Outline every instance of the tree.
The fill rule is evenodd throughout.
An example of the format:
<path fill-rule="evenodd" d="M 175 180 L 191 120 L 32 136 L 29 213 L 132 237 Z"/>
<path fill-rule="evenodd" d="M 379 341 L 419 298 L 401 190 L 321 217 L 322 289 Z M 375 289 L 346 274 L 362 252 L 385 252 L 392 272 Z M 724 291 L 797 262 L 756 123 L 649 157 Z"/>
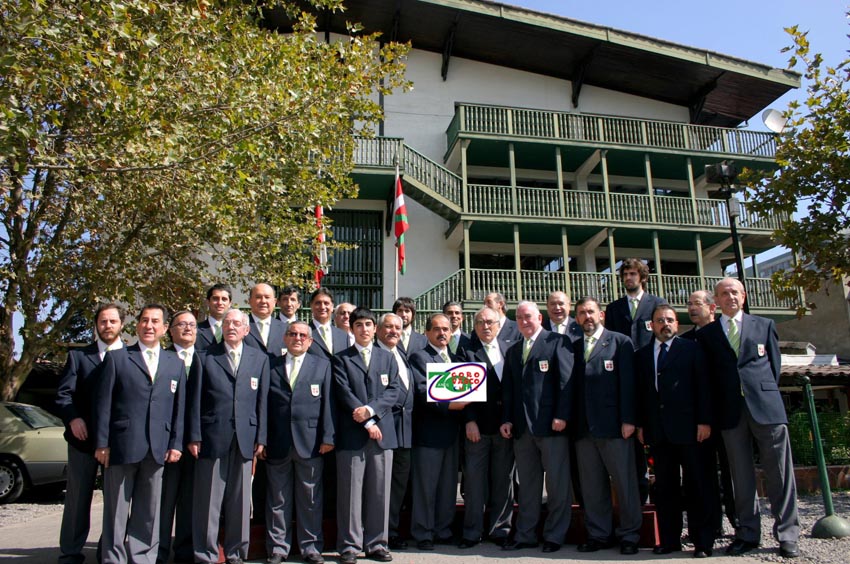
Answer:
<path fill-rule="evenodd" d="M 794 26 L 786 29 L 794 43 L 783 51 L 790 52 L 789 69 L 794 70 L 801 66 L 807 86 L 807 98 L 802 106 L 798 101 L 791 102 L 785 114 L 787 125 L 779 138 L 776 156 L 778 171 L 748 171 L 743 180 L 754 197 L 751 204 L 757 212 L 786 214 L 790 218 L 775 235 L 778 243 L 789 248 L 802 258 L 792 269 L 774 274 L 773 280 L 778 296 L 795 297 L 799 286 L 807 292 L 816 292 L 827 280 L 843 284 L 844 277 L 850 276 L 850 246 L 848 242 L 850 225 L 850 102 L 850 56 L 833 67 L 825 66 L 821 54 L 811 54 L 807 34 Z"/>
<path fill-rule="evenodd" d="M 370 134 L 381 115 L 377 93 L 405 86 L 402 65 L 407 46 L 388 44 L 379 49 L 374 36 L 361 36 L 353 26 L 348 37 L 327 44 L 315 31 L 315 17 L 297 10 L 295 1 L 195 0 L 8 0 L 0 10 L 0 347 L 0 397 L 12 399 L 36 359 L 54 352 L 72 324 L 101 301 L 120 301 L 132 307 L 152 298 L 172 307 L 197 306 L 207 281 L 227 280 L 238 285 L 254 279 L 278 283 L 309 278 L 311 266 L 310 243 L 317 235 L 313 209 L 357 194 L 350 178 L 356 134 Z M 292 33 L 277 33 L 263 22 L 264 9 L 285 9 L 295 23 Z M 15 358 L 14 314 L 22 316 L 20 357 Z M 341 10 L 341 0 L 309 0 L 315 9 Z"/>

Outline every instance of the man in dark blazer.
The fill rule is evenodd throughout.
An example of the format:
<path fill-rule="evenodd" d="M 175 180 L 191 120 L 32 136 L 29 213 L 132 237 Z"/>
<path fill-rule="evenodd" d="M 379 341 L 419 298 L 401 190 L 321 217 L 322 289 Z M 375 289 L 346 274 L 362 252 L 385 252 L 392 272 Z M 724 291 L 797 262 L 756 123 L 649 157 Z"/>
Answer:
<path fill-rule="evenodd" d="M 497 339 L 509 346 L 522 339 L 523 337 L 516 321 L 512 320 L 507 317 L 507 303 L 504 295 L 498 292 L 491 292 L 485 298 L 485 306 L 495 310 L 500 313 L 500 327 Z M 474 340 L 478 337 L 474 335 L 470 338 Z"/>
<path fill-rule="evenodd" d="M 332 292 L 326 288 L 320 287 L 310 295 L 310 305 L 312 317 L 311 325 L 313 330 L 313 342 L 310 348 L 311 354 L 321 354 L 330 359 L 335 355 L 349 348 L 348 333 L 334 326 L 333 322 L 334 300 Z"/>
<path fill-rule="evenodd" d="M 392 307 L 392 313 L 400 317 L 402 321 L 402 335 L 398 346 L 401 351 L 406 354 L 408 358 L 415 352 L 424 349 L 428 342 L 427 337 L 413 329 L 413 322 L 415 318 L 416 308 L 414 300 L 409 297 L 399 297 L 394 303 Z"/>
<path fill-rule="evenodd" d="M 260 283 L 252 287 L 249 296 L 249 303 L 251 311 L 249 332 L 245 337 L 243 343 L 247 346 L 256 348 L 272 356 L 281 356 L 284 351 L 283 337 L 285 330 L 284 324 L 274 314 L 275 298 L 274 289 L 268 284 Z"/>
<path fill-rule="evenodd" d="M 798 541 L 800 530 L 796 499 L 796 486 L 784 405 L 779 389 L 781 358 L 775 324 L 769 319 L 748 315 L 742 311 L 747 296 L 743 286 L 737 279 L 725 278 L 714 287 L 715 299 L 722 312 L 721 318 L 709 324 L 697 333 L 697 340 L 704 348 L 712 377 L 714 408 L 729 460 L 739 524 L 735 540 L 726 550 L 727 554 L 736 555 L 745 553 L 759 546 L 761 535 L 752 446 L 753 441 L 757 445 L 774 521 L 774 535 L 780 546 L 780 554 L 784 557 L 799 556 Z"/>
<path fill-rule="evenodd" d="M 104 564 L 131 562 L 156 563 L 159 539 L 159 520 L 163 465 L 180 460 L 183 441 L 185 405 L 185 367 L 173 351 L 162 350 L 159 342 L 168 327 L 168 311 L 159 304 L 144 305 L 139 315 L 137 329 L 138 343 L 129 347 L 108 352 L 105 357 L 94 397 L 96 458 L 104 467 L 104 497 L 102 547 Z"/>
<path fill-rule="evenodd" d="M 390 550 L 403 550 L 408 547 L 407 543 L 400 535 L 400 514 L 407 493 L 411 467 L 413 414 L 414 406 L 414 382 L 412 370 L 405 354 L 399 350 L 398 345 L 402 330 L 402 323 L 400 317 L 390 312 L 379 317 L 377 329 L 377 346 L 388 351 L 394 356 L 399 374 L 398 399 L 392 410 L 397 441 L 397 446 L 393 452 L 392 472 L 388 524 L 389 546 Z"/>
<path fill-rule="evenodd" d="M 118 305 L 110 303 L 99 306 L 95 313 L 95 342 L 82 348 L 70 350 L 59 382 L 56 404 L 65 426 L 64 435 L 68 445 L 67 485 L 59 541 L 60 554 L 58 564 L 75 564 L 85 560 L 82 551 L 89 533 L 91 505 L 98 465 L 94 455 L 94 427 L 92 419 L 92 400 L 100 366 L 107 351 L 124 347 L 120 337 L 123 327 L 124 313 Z"/>
<path fill-rule="evenodd" d="M 208 289 L 206 295 L 206 301 L 208 313 L 208 318 L 202 322 L 198 323 L 195 347 L 197 351 L 203 351 L 213 344 L 221 341 L 222 335 L 221 322 L 225 313 L 230 309 L 232 302 L 232 292 L 230 287 L 224 284 L 215 284 Z"/>
<path fill-rule="evenodd" d="M 568 530 L 571 517 L 571 498 L 569 448 L 566 426 L 572 415 L 572 392 L 571 377 L 574 361 L 569 342 L 560 334 L 549 332 L 542 328 L 542 316 L 536 304 L 529 302 L 519 302 L 516 313 L 517 323 L 523 339 L 511 346 L 507 353 L 502 381 L 504 409 L 500 433 L 506 439 L 514 438 L 514 451 L 520 487 L 518 511 L 514 539 L 503 546 L 506 551 L 538 546 L 536 529 L 540 514 L 545 471 L 548 515 L 543 528 L 543 551 L 548 553 L 559 550 Z"/>
<path fill-rule="evenodd" d="M 356 307 L 352 303 L 344 302 L 337 305 L 334 310 L 333 317 L 333 323 L 335 327 L 345 332 L 348 338 L 348 346 L 352 346 L 355 341 L 350 325 L 350 315 Z"/>
<path fill-rule="evenodd" d="M 486 306 L 477 312 L 474 319 L 475 331 L 479 338 L 478 344 L 466 351 L 466 361 L 482 363 L 486 366 L 486 402 L 473 403 L 465 408 L 463 412 L 465 422 L 464 465 L 465 485 L 463 533 L 459 548 L 469 548 L 477 544 L 484 536 L 502 547 L 507 540 L 513 515 L 513 477 L 514 463 L 513 440 L 502 437 L 499 431 L 503 414 L 502 381 L 504 370 L 504 359 L 507 352 L 496 338 L 499 328 L 499 313 Z M 489 508 L 490 520 L 486 536 L 484 532 L 484 513 Z"/>
<path fill-rule="evenodd" d="M 356 343 L 333 358 L 334 392 L 337 405 L 336 454 L 338 486 L 337 491 L 338 547 L 342 564 L 355 564 L 359 552 L 365 549 L 367 558 L 383 562 L 392 561 L 388 548 L 388 519 L 393 451 L 397 446 L 392 410 L 398 400 L 398 371 L 396 362 L 391 354 L 373 344 L 376 321 L 374 314 L 366 308 L 357 308 L 351 315 L 350 320 Z"/>
<path fill-rule="evenodd" d="M 332 393 L 332 371 L 330 362 L 323 356 L 306 354 L 312 340 L 310 326 L 301 320 L 289 323 L 284 340 L 288 353 L 272 359 L 267 407 L 268 419 L 268 443 L 263 455 L 267 462 L 266 524 L 268 564 L 279 564 L 288 558 L 292 542 L 292 526 L 293 508 L 297 516 L 297 537 L 302 558 L 309 564 L 322 564 L 323 539 L 322 530 L 323 500 L 323 455 L 334 449 L 335 415 Z"/>
<path fill-rule="evenodd" d="M 297 313 L 301 306 L 301 291 L 296 285 L 287 285 L 280 290 L 277 300 L 277 305 L 279 310 L 278 317 L 280 321 L 284 324 L 284 333 L 289 324 L 298 320 Z"/>
<path fill-rule="evenodd" d="M 223 341 L 208 348 L 204 356 L 201 377 L 190 380 L 191 411 L 188 450 L 196 458 L 195 491 L 205 493 L 196 496 L 193 511 L 193 530 L 195 562 L 218 562 L 218 536 L 220 517 L 224 508 L 224 554 L 229 564 L 240 563 L 247 558 L 251 491 L 251 472 L 253 457 L 262 453 L 267 442 L 267 420 L 266 405 L 269 381 L 269 356 L 258 348 L 248 346 L 243 342 L 249 330 L 248 314 L 231 309 L 225 314 L 223 322 Z"/>
<path fill-rule="evenodd" d="M 614 534 L 620 540 L 620 554 L 629 555 L 637 554 L 642 516 L 635 464 L 636 393 L 636 378 L 634 370 L 634 349 L 628 336 L 605 329 L 598 301 L 591 297 L 584 297 L 576 304 L 576 317 L 583 330 L 585 338 L 572 344 L 576 361 L 574 376 L 575 412 L 572 426 L 578 463 L 588 540 L 577 547 L 580 552 L 593 552 L 612 545 Z M 613 507 L 611 495 L 612 481 L 619 501 L 619 526 L 612 531 Z"/>
<path fill-rule="evenodd" d="M 170 561 L 172 546 L 174 550 L 174 563 L 194 563 L 192 531 L 192 516 L 195 458 L 188 456 L 182 456 L 178 462 L 166 464 L 163 472 L 161 509 L 160 514 L 160 541 L 157 559 L 157 564 L 166 564 Z M 186 310 L 177 312 L 173 315 L 169 328 L 172 346 L 167 349 L 175 352 L 185 366 L 188 390 L 191 381 L 200 377 L 202 351 L 196 354 L 195 347 L 197 328 L 196 319 L 192 313 Z M 190 410 L 187 409 L 184 421 L 184 429 L 189 429 L 188 418 Z M 174 540 L 172 544 L 172 527 L 174 531 Z M 184 432 L 184 438 L 189 437 Z"/>
<path fill-rule="evenodd" d="M 457 410 L 462 410 L 467 404 L 463 402 L 428 402 L 427 364 L 458 362 L 459 358 L 451 354 L 448 348 L 451 331 L 449 319 L 444 314 L 432 314 L 426 321 L 425 334 L 430 344 L 409 356 L 415 383 L 414 429 L 413 438 L 412 467 L 413 510 L 411 522 L 411 534 L 420 550 L 434 550 L 434 542 L 444 544 L 453 542 L 451 527 L 455 516 L 459 455 L 458 439 L 460 420 Z"/>
<path fill-rule="evenodd" d="M 547 315 L 548 319 L 544 326 L 545 329 L 567 336 L 571 342 L 583 339 L 583 332 L 581 328 L 569 314 L 571 309 L 571 301 L 564 291 L 555 291 L 550 293 L 547 299 Z"/>
<path fill-rule="evenodd" d="M 465 356 L 465 351 L 471 345 L 470 335 L 462 331 L 463 319 L 463 307 L 461 303 L 457 301 L 449 301 L 444 304 L 442 308 L 442 313 L 449 319 L 451 331 L 449 343 L 449 349 L 451 353 L 461 357 Z"/>
<path fill-rule="evenodd" d="M 703 558 L 712 555 L 716 527 L 717 501 L 714 453 L 708 440 L 711 434 L 711 406 L 708 374 L 704 355 L 700 346 L 692 340 L 677 338 L 678 325 L 676 312 L 670 305 L 660 305 L 653 313 L 652 325 L 655 339 L 636 354 L 638 382 L 638 437 L 641 443 L 649 445 L 654 461 L 655 479 L 655 494 L 660 542 L 654 549 L 654 554 L 668 554 L 681 549 L 682 511 L 687 508 L 689 537 L 695 548 L 694 557 Z"/>

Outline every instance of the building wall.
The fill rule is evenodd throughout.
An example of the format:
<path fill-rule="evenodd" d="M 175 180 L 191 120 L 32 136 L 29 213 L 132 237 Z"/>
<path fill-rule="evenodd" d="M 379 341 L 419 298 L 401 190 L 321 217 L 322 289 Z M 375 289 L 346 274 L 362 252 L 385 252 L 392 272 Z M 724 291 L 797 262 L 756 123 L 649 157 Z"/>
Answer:
<path fill-rule="evenodd" d="M 848 287 L 832 283 L 826 288 L 813 295 L 807 295 L 807 301 L 813 302 L 816 306 L 811 315 L 779 323 L 777 327 L 780 339 L 786 341 L 804 341 L 812 343 L 819 354 L 835 354 L 844 359 L 850 359 L 850 303 L 848 303 Z"/>

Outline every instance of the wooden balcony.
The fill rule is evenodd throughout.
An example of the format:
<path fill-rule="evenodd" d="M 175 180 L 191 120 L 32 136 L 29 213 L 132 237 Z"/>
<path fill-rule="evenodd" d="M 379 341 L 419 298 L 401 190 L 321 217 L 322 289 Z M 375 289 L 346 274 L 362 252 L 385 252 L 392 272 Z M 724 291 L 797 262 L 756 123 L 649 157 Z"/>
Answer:
<path fill-rule="evenodd" d="M 460 136 L 511 137 L 583 144 L 602 147 L 621 147 L 672 152 L 715 154 L 719 157 L 775 158 L 776 137 L 773 133 L 694 125 L 676 122 L 509 107 L 457 103 L 454 117 L 447 130 L 447 142 L 450 150 Z"/>

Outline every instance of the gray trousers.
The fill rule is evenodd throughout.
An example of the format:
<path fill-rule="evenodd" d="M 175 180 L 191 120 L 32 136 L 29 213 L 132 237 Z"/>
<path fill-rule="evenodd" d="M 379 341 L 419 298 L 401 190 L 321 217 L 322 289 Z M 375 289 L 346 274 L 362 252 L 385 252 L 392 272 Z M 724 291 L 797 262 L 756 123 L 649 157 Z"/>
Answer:
<path fill-rule="evenodd" d="M 267 554 L 288 557 L 292 543 L 292 530 L 293 508 L 296 514 L 297 538 L 301 554 L 321 554 L 323 550 L 322 520 L 323 514 L 323 495 L 322 480 L 324 461 L 322 457 L 302 459 L 292 447 L 288 456 L 282 459 L 268 460 L 266 465 L 267 477 L 266 511 Z"/>
<path fill-rule="evenodd" d="M 400 514 L 407 491 L 409 478 L 411 471 L 411 462 L 412 452 L 410 448 L 398 448 L 394 450 L 392 469 L 390 498 L 388 528 L 389 538 L 399 536 L 399 530 Z"/>
<path fill-rule="evenodd" d="M 162 486 L 162 496 L 160 516 L 160 540 L 157 560 L 157 564 L 166 564 L 169 560 L 173 544 L 174 560 L 181 562 L 190 562 L 194 561 L 192 531 L 192 512 L 195 459 L 189 453 L 185 453 L 177 463 L 167 463 L 164 468 Z M 172 524 L 174 529 L 174 541 L 172 544 Z"/>
<path fill-rule="evenodd" d="M 155 461 L 149 451 L 145 459 L 136 464 L 110 465 L 104 472 L 104 497 L 102 543 L 103 564 L 124 564 L 128 562 L 135 564 L 155 564 L 158 550 L 160 505 L 163 465 Z"/>
<path fill-rule="evenodd" d="M 411 535 L 417 542 L 452 537 L 451 527 L 456 511 L 459 462 L 458 442 L 451 446 L 445 449 L 416 446 L 412 448 L 412 508 Z"/>
<path fill-rule="evenodd" d="M 337 498 L 338 550 L 340 554 L 349 553 L 359 553 L 362 549 L 368 554 L 380 549 L 388 549 L 388 525 L 391 473 L 393 457 L 393 450 L 383 450 L 374 440 L 369 440 L 364 448 L 359 450 L 340 450 L 336 452 L 337 470 Z"/>
<path fill-rule="evenodd" d="M 779 541 L 798 541 L 800 530 L 796 499 L 796 486 L 787 424 L 762 425 L 755 422 L 744 405 L 737 427 L 721 431 L 728 458 L 734 493 L 735 505 L 740 525 L 736 531 L 736 538 L 749 542 L 760 543 L 761 535 L 760 516 L 753 456 L 753 440 L 757 445 L 766 480 L 766 493 L 771 505 L 771 511 L 774 518 L 773 535 Z"/>
<path fill-rule="evenodd" d="M 527 431 L 513 441 L 519 485 L 518 513 L 514 538 L 516 542 L 537 543 L 536 531 L 541 511 L 544 476 L 547 494 L 547 505 L 548 513 L 543 530 L 543 540 L 563 545 L 571 518 L 571 487 L 569 455 L 569 442 L 567 436 L 535 437 Z"/>
<path fill-rule="evenodd" d="M 83 452 L 69 444 L 68 449 L 67 483 L 59 541 L 60 555 L 58 560 L 59 564 L 75 564 L 83 562 L 85 558 L 82 552 L 90 530 L 90 520 L 91 506 L 97 471 L 99 464 L 92 454 Z"/>
<path fill-rule="evenodd" d="M 488 508 L 490 512 L 490 523 L 486 535 L 495 538 L 506 538 L 510 531 L 513 512 L 513 482 L 514 460 L 513 441 L 497 435 L 482 435 L 476 444 L 466 439 L 464 446 L 464 517 L 463 538 L 475 541 L 484 536 L 484 511 Z"/>
<path fill-rule="evenodd" d="M 220 517 L 223 509 L 225 517 L 223 546 L 226 559 L 247 558 L 250 531 L 249 527 L 251 492 L 251 471 L 252 459 L 243 459 L 234 436 L 229 452 L 223 458 L 211 459 L 200 458 L 196 461 L 195 472 L 195 495 L 193 507 L 193 543 L 196 562 L 206 563 L 219 562 L 218 537 Z"/>
<path fill-rule="evenodd" d="M 635 449 L 633 443 L 635 439 L 585 437 L 576 441 L 576 451 L 580 476 L 580 485 L 584 502 L 586 527 L 589 538 L 606 543 L 612 536 L 612 531 L 621 541 L 638 542 L 642 523 L 642 509 L 635 467 Z M 613 531 L 613 505 L 611 495 L 611 485 L 612 481 L 616 490 L 619 503 L 619 526 Z"/>

